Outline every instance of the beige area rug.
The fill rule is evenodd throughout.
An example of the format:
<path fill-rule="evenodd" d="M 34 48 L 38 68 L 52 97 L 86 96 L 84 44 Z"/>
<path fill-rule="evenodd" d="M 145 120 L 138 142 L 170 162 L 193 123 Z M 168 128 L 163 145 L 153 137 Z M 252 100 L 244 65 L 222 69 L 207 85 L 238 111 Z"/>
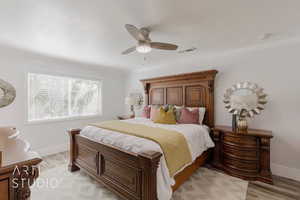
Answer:
<path fill-rule="evenodd" d="M 84 173 L 80 171 L 73 173 L 68 172 L 66 165 L 61 165 L 49 170 L 41 171 L 40 177 L 32 188 L 32 200 L 120 200 L 120 198 L 118 197 Z M 248 182 L 240 179 L 236 178 L 205 168 L 200 168 L 192 177 L 173 194 L 173 200 L 245 200 L 248 186 Z"/>

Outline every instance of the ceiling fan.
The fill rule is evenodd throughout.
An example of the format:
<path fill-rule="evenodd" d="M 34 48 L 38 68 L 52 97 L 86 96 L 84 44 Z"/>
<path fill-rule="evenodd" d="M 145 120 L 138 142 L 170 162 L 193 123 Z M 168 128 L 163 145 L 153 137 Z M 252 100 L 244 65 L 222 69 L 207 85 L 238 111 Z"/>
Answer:
<path fill-rule="evenodd" d="M 139 52 L 140 53 L 149 53 L 152 49 L 169 50 L 175 50 L 179 47 L 177 45 L 166 43 L 156 42 L 152 42 L 150 38 L 149 39 L 150 30 L 146 28 L 143 28 L 139 29 L 135 26 L 134 25 L 126 24 L 125 27 L 126 29 L 132 37 L 138 41 L 138 44 L 135 46 L 131 47 L 128 49 L 122 52 L 123 55 L 126 55 L 135 51 Z"/>

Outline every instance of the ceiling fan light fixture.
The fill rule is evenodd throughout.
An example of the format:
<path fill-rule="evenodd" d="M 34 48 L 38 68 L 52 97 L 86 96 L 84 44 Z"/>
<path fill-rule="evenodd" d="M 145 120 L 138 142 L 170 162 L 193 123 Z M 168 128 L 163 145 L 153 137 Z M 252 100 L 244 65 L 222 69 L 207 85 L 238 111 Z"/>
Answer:
<path fill-rule="evenodd" d="M 149 39 L 150 30 L 146 28 L 142 28 L 140 29 L 135 26 L 130 24 L 126 24 L 125 27 L 127 31 L 138 43 L 139 44 L 132 47 L 131 47 L 122 52 L 122 55 L 126 55 L 135 51 L 139 52 L 137 53 L 141 53 L 145 54 L 148 53 L 152 51 L 152 49 L 167 50 L 169 51 L 174 50 L 172 51 L 177 50 L 178 46 L 174 44 L 161 42 L 152 42 L 150 38 Z"/>
<path fill-rule="evenodd" d="M 147 53 L 151 52 L 152 48 L 151 48 L 150 44 L 146 43 L 141 43 L 136 47 L 136 51 L 140 53 Z"/>

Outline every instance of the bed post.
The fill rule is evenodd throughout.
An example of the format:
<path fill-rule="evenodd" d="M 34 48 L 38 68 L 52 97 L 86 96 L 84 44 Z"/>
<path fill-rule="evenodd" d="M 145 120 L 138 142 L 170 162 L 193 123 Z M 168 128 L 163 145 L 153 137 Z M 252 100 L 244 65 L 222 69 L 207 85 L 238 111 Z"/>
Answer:
<path fill-rule="evenodd" d="M 81 129 L 70 129 L 72 130 L 68 130 L 68 133 L 70 137 L 70 159 L 68 167 L 68 169 L 71 173 L 72 172 L 76 171 L 80 169 L 79 167 L 75 165 L 75 161 L 77 154 L 77 147 L 76 143 L 75 136 L 80 134 Z"/>
<path fill-rule="evenodd" d="M 157 170 L 162 154 L 158 152 L 146 152 L 138 155 L 140 159 L 140 165 L 142 169 L 142 200 L 156 200 L 158 199 L 157 194 Z"/>

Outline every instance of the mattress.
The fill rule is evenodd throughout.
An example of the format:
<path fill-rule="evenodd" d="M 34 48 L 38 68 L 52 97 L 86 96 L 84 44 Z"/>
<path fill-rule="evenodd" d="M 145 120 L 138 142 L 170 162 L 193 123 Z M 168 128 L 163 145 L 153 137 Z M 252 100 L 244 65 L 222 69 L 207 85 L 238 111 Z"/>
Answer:
<path fill-rule="evenodd" d="M 81 131 L 81 135 L 93 141 L 111 145 L 133 153 L 141 153 L 147 151 L 157 151 L 163 153 L 161 147 L 156 143 L 150 140 L 113 131 L 103 129 L 93 126 L 87 126 Z M 135 118 L 133 119 L 124 120 L 124 122 L 142 124 L 153 127 L 165 128 L 166 129 L 176 131 L 182 134 L 185 138 L 188 144 L 189 149 L 191 153 L 192 158 L 192 162 L 187 165 L 190 165 L 198 157 L 205 151 L 209 148 L 214 147 L 214 144 L 209 135 L 209 129 L 206 125 L 188 124 L 176 124 L 174 125 L 153 123 L 150 119 L 142 118 Z M 170 177 L 170 176 L 164 156 L 162 156 L 157 172 L 157 191 L 159 200 L 167 200 L 171 199 L 172 193 L 172 187 L 175 183 L 174 177 Z M 184 167 L 176 173 L 178 173 L 186 167 Z"/>

